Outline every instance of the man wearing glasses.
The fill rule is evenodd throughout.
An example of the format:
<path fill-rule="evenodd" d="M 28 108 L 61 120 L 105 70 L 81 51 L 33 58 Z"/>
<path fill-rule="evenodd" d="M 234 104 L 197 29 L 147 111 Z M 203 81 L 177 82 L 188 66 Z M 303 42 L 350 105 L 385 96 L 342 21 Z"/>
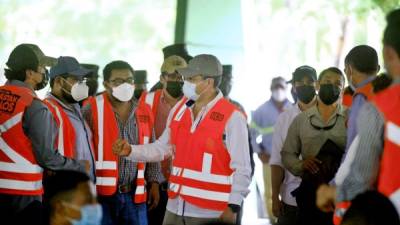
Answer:
<path fill-rule="evenodd" d="M 75 58 L 67 56 L 58 57 L 57 64 L 50 69 L 50 75 L 49 73 L 51 91 L 44 101 L 47 106 L 52 113 L 59 129 L 55 146 L 57 146 L 59 153 L 69 158 L 73 158 L 79 160 L 89 161 L 90 169 L 88 174 L 92 181 L 95 182 L 95 174 L 94 159 L 91 142 L 91 134 L 90 130 L 82 116 L 79 102 L 87 98 L 89 92 L 89 88 L 86 84 L 85 76 L 92 72 L 82 67 Z"/>
<path fill-rule="evenodd" d="M 147 104 L 152 110 L 155 121 L 154 127 L 155 129 L 155 136 L 157 140 L 165 129 L 169 112 L 183 96 L 182 90 L 183 82 L 183 77 L 176 72 L 177 69 L 188 67 L 186 61 L 180 56 L 173 55 L 166 58 L 163 63 L 161 68 L 160 83 L 162 84 L 162 88 L 153 92 L 143 94 L 140 100 L 140 104 Z M 168 191 L 168 179 L 170 174 L 171 164 L 171 159 L 169 158 L 161 162 L 161 164 L 163 179 L 160 185 L 160 200 L 159 205 L 155 208 L 150 208 L 148 217 L 149 221 L 149 225 L 161 225 L 163 221 L 164 216 L 168 199 L 167 189 Z"/>
<path fill-rule="evenodd" d="M 151 163 L 135 162 L 129 161 L 121 157 L 116 157 L 112 152 L 112 145 L 119 137 L 127 140 L 132 144 L 142 144 L 149 143 L 153 138 L 153 119 L 151 113 L 151 109 L 145 105 L 142 106 L 138 105 L 134 96 L 134 70 L 127 62 L 121 61 L 113 61 L 105 66 L 103 72 L 104 80 L 103 84 L 106 91 L 95 97 L 91 97 L 84 103 L 83 112 L 85 118 L 89 124 L 93 133 L 93 140 L 96 163 L 96 186 L 99 197 L 99 201 L 103 207 L 103 218 L 102 225 L 106 224 L 147 225 L 147 213 L 146 200 L 150 205 L 150 207 L 155 207 L 158 203 L 159 195 L 158 191 L 161 178 L 160 163 Z M 151 187 L 148 200 L 145 185 L 146 181 Z"/>

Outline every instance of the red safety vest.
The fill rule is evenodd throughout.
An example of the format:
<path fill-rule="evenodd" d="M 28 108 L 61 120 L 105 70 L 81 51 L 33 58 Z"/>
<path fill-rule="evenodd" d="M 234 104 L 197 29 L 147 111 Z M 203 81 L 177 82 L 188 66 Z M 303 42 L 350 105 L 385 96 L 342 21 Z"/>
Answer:
<path fill-rule="evenodd" d="M 27 88 L 10 85 L 0 86 L 0 193 L 4 194 L 19 195 L 43 195 L 43 190 L 42 185 L 43 169 L 37 164 L 30 139 L 25 134 L 22 125 L 22 121 L 25 109 L 31 105 L 32 101 L 36 98 L 32 90 Z"/>
<path fill-rule="evenodd" d="M 90 97 L 85 104 L 90 104 L 92 110 L 93 126 L 93 140 L 95 152 L 96 166 L 96 186 L 98 194 L 109 196 L 117 192 L 118 168 L 118 157 L 112 153 L 112 144 L 119 138 L 119 132 L 113 109 L 106 93 L 104 93 L 95 97 Z M 138 107 L 135 112 L 138 128 L 139 144 L 148 144 L 152 134 L 152 129 L 153 119 L 149 108 Z M 135 203 L 142 203 L 146 201 L 146 194 L 144 174 L 145 170 L 145 162 L 138 162 L 137 165 L 136 191 L 134 197 Z"/>
<path fill-rule="evenodd" d="M 157 90 L 153 92 L 143 92 L 139 100 L 139 104 L 144 104 L 148 105 L 151 109 L 153 114 L 153 118 L 156 118 L 158 107 L 162 93 L 162 90 Z"/>
<path fill-rule="evenodd" d="M 397 84 L 378 94 L 374 100 L 374 102 L 383 116 L 385 121 L 384 136 L 384 147 L 380 163 L 380 168 L 377 185 L 379 191 L 390 199 L 400 214 L 400 170 L 399 166 L 400 158 L 400 84 Z"/>
<path fill-rule="evenodd" d="M 223 138 L 225 128 L 227 123 L 233 112 L 237 110 L 235 106 L 222 97 L 216 104 L 205 116 L 195 131 L 191 131 L 192 121 L 191 116 L 191 112 L 184 103 L 188 100 L 184 98 L 177 104 L 180 104 L 175 112 L 170 125 L 171 133 L 171 142 L 175 147 L 175 156 L 173 160 L 173 166 L 170 178 L 169 198 L 182 197 L 185 201 L 202 208 L 213 210 L 223 211 L 227 206 L 231 190 L 233 170 L 230 167 L 231 158 L 228 151 L 225 146 Z"/>
<path fill-rule="evenodd" d="M 75 154 L 75 130 L 73 126 L 70 121 L 69 117 L 67 115 L 64 111 L 61 105 L 55 100 L 51 98 L 46 98 L 43 102 L 46 104 L 55 119 L 56 122 L 59 129 L 55 145 L 60 153 L 62 155 L 69 158 L 73 158 Z"/>

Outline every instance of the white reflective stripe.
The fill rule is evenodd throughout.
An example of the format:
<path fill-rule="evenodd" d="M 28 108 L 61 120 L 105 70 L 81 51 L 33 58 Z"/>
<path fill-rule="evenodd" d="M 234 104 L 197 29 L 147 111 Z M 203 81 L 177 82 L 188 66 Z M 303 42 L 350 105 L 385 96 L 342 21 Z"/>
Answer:
<path fill-rule="evenodd" d="M 16 125 L 17 124 L 22 121 L 23 113 L 24 112 L 20 112 L 6 121 L 2 124 L 0 126 L 0 132 L 4 133 L 5 132 Z"/>
<path fill-rule="evenodd" d="M 138 170 L 137 178 L 144 178 L 144 170 Z"/>
<path fill-rule="evenodd" d="M 174 176 L 178 176 L 181 172 L 182 168 L 176 167 L 174 166 L 172 169 L 172 173 Z"/>
<path fill-rule="evenodd" d="M 149 105 L 151 109 L 153 108 L 153 104 L 155 96 L 155 92 L 149 92 L 151 93 L 147 93 L 145 100 L 145 103 Z"/>
<path fill-rule="evenodd" d="M 400 127 L 395 124 L 391 122 L 388 122 L 387 124 L 387 128 L 386 133 L 387 131 L 387 136 L 388 140 L 389 140 L 394 143 L 400 146 Z"/>
<path fill-rule="evenodd" d="M 98 150 L 97 148 L 98 154 L 98 161 L 102 162 L 104 158 L 104 115 L 103 110 L 104 112 L 104 100 L 103 95 L 98 95 L 100 96 L 96 97 L 97 103 L 97 111 L 98 121 L 97 119 L 98 127 L 98 138 L 99 136 L 98 145 Z"/>
<path fill-rule="evenodd" d="M 96 185 L 101 186 L 115 186 L 116 184 L 116 180 L 117 182 L 116 178 L 112 177 L 96 177 Z"/>
<path fill-rule="evenodd" d="M 12 172 L 19 173 L 42 173 L 43 169 L 40 166 L 32 164 L 13 163 L 7 162 L 0 162 L 0 171 Z"/>
<path fill-rule="evenodd" d="M 143 139 L 143 144 L 148 144 L 149 142 L 149 137 L 148 136 L 144 136 Z"/>
<path fill-rule="evenodd" d="M 202 169 L 203 173 L 211 173 L 212 158 L 212 154 L 208 153 L 204 153 L 203 158 Z"/>
<path fill-rule="evenodd" d="M 183 185 L 180 193 L 183 195 L 185 195 L 199 198 L 204 199 L 215 201 L 228 202 L 230 194 L 230 193 L 221 192 L 211 191 L 195 188 L 184 186 Z"/>
<path fill-rule="evenodd" d="M 398 189 L 394 192 L 394 193 L 389 196 L 389 198 L 392 202 L 396 209 L 398 213 L 399 216 L 400 214 L 400 188 Z"/>
<path fill-rule="evenodd" d="M 42 187 L 42 180 L 36 181 L 23 181 L 7 179 L 0 179 L 0 188 L 11 189 L 16 190 L 27 191 L 31 191 L 40 190 Z"/>
<path fill-rule="evenodd" d="M 346 178 L 350 171 L 351 165 L 353 164 L 359 143 L 359 135 L 357 135 L 352 142 L 347 151 L 346 155 L 335 176 L 335 179 L 336 185 L 340 186 L 343 182 L 345 178 Z"/>
<path fill-rule="evenodd" d="M 220 184 L 224 185 L 228 185 L 232 184 L 232 177 L 230 176 L 219 175 L 208 173 L 206 173 L 188 169 L 184 169 L 182 177 L 188 178 L 199 181 L 210 183 Z"/>
<path fill-rule="evenodd" d="M 179 109 L 179 110 L 174 119 L 176 121 L 180 121 L 183 116 L 185 111 L 187 108 L 186 104 L 183 104 Z M 177 103 L 180 104 L 182 103 Z"/>
<path fill-rule="evenodd" d="M 103 170 L 116 170 L 117 168 L 117 163 L 114 161 L 96 161 L 96 169 Z"/>
<path fill-rule="evenodd" d="M 136 188 L 135 194 L 144 194 L 145 192 L 145 187 L 142 185 L 138 186 Z"/>
<path fill-rule="evenodd" d="M 179 184 L 174 183 L 170 182 L 169 187 L 170 190 L 174 192 L 178 192 L 179 188 Z"/>
<path fill-rule="evenodd" d="M 14 162 L 18 164 L 33 165 L 33 164 L 26 159 L 20 155 L 13 149 L 8 145 L 2 137 L 0 137 L 0 150 L 2 150 L 7 156 L 8 157 Z"/>
<path fill-rule="evenodd" d="M 47 102 L 55 109 L 56 115 L 58 119 L 60 124 L 59 125 L 58 142 L 58 150 L 60 153 L 60 154 L 64 156 L 64 142 L 63 125 L 63 119 L 59 110 L 58 107 L 49 100 L 45 101 Z"/>

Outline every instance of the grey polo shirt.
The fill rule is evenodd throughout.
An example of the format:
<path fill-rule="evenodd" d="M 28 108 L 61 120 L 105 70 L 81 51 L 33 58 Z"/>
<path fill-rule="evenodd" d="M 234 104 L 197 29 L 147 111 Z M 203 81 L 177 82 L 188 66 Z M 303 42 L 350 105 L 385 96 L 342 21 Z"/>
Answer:
<path fill-rule="evenodd" d="M 290 126 L 288 132 L 281 154 L 284 166 L 295 176 L 301 176 L 303 173 L 303 159 L 314 157 L 318 154 L 321 148 L 325 143 L 329 139 L 339 146 L 340 148 L 345 149 L 346 143 L 346 123 L 348 111 L 346 107 L 339 105 L 336 110 L 329 119 L 327 123 L 325 123 L 318 109 L 317 105 L 316 105 L 306 111 L 299 114 L 294 120 Z M 321 128 L 332 127 L 330 130 L 318 129 L 316 127 Z"/>

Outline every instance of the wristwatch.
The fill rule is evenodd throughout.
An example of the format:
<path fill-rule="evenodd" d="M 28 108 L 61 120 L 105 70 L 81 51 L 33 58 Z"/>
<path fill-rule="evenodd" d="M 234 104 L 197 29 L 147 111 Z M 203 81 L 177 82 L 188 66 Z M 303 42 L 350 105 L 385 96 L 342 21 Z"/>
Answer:
<path fill-rule="evenodd" d="M 237 213 L 241 210 L 241 206 L 240 205 L 232 204 L 228 204 L 228 207 L 233 211 L 231 212 Z"/>

